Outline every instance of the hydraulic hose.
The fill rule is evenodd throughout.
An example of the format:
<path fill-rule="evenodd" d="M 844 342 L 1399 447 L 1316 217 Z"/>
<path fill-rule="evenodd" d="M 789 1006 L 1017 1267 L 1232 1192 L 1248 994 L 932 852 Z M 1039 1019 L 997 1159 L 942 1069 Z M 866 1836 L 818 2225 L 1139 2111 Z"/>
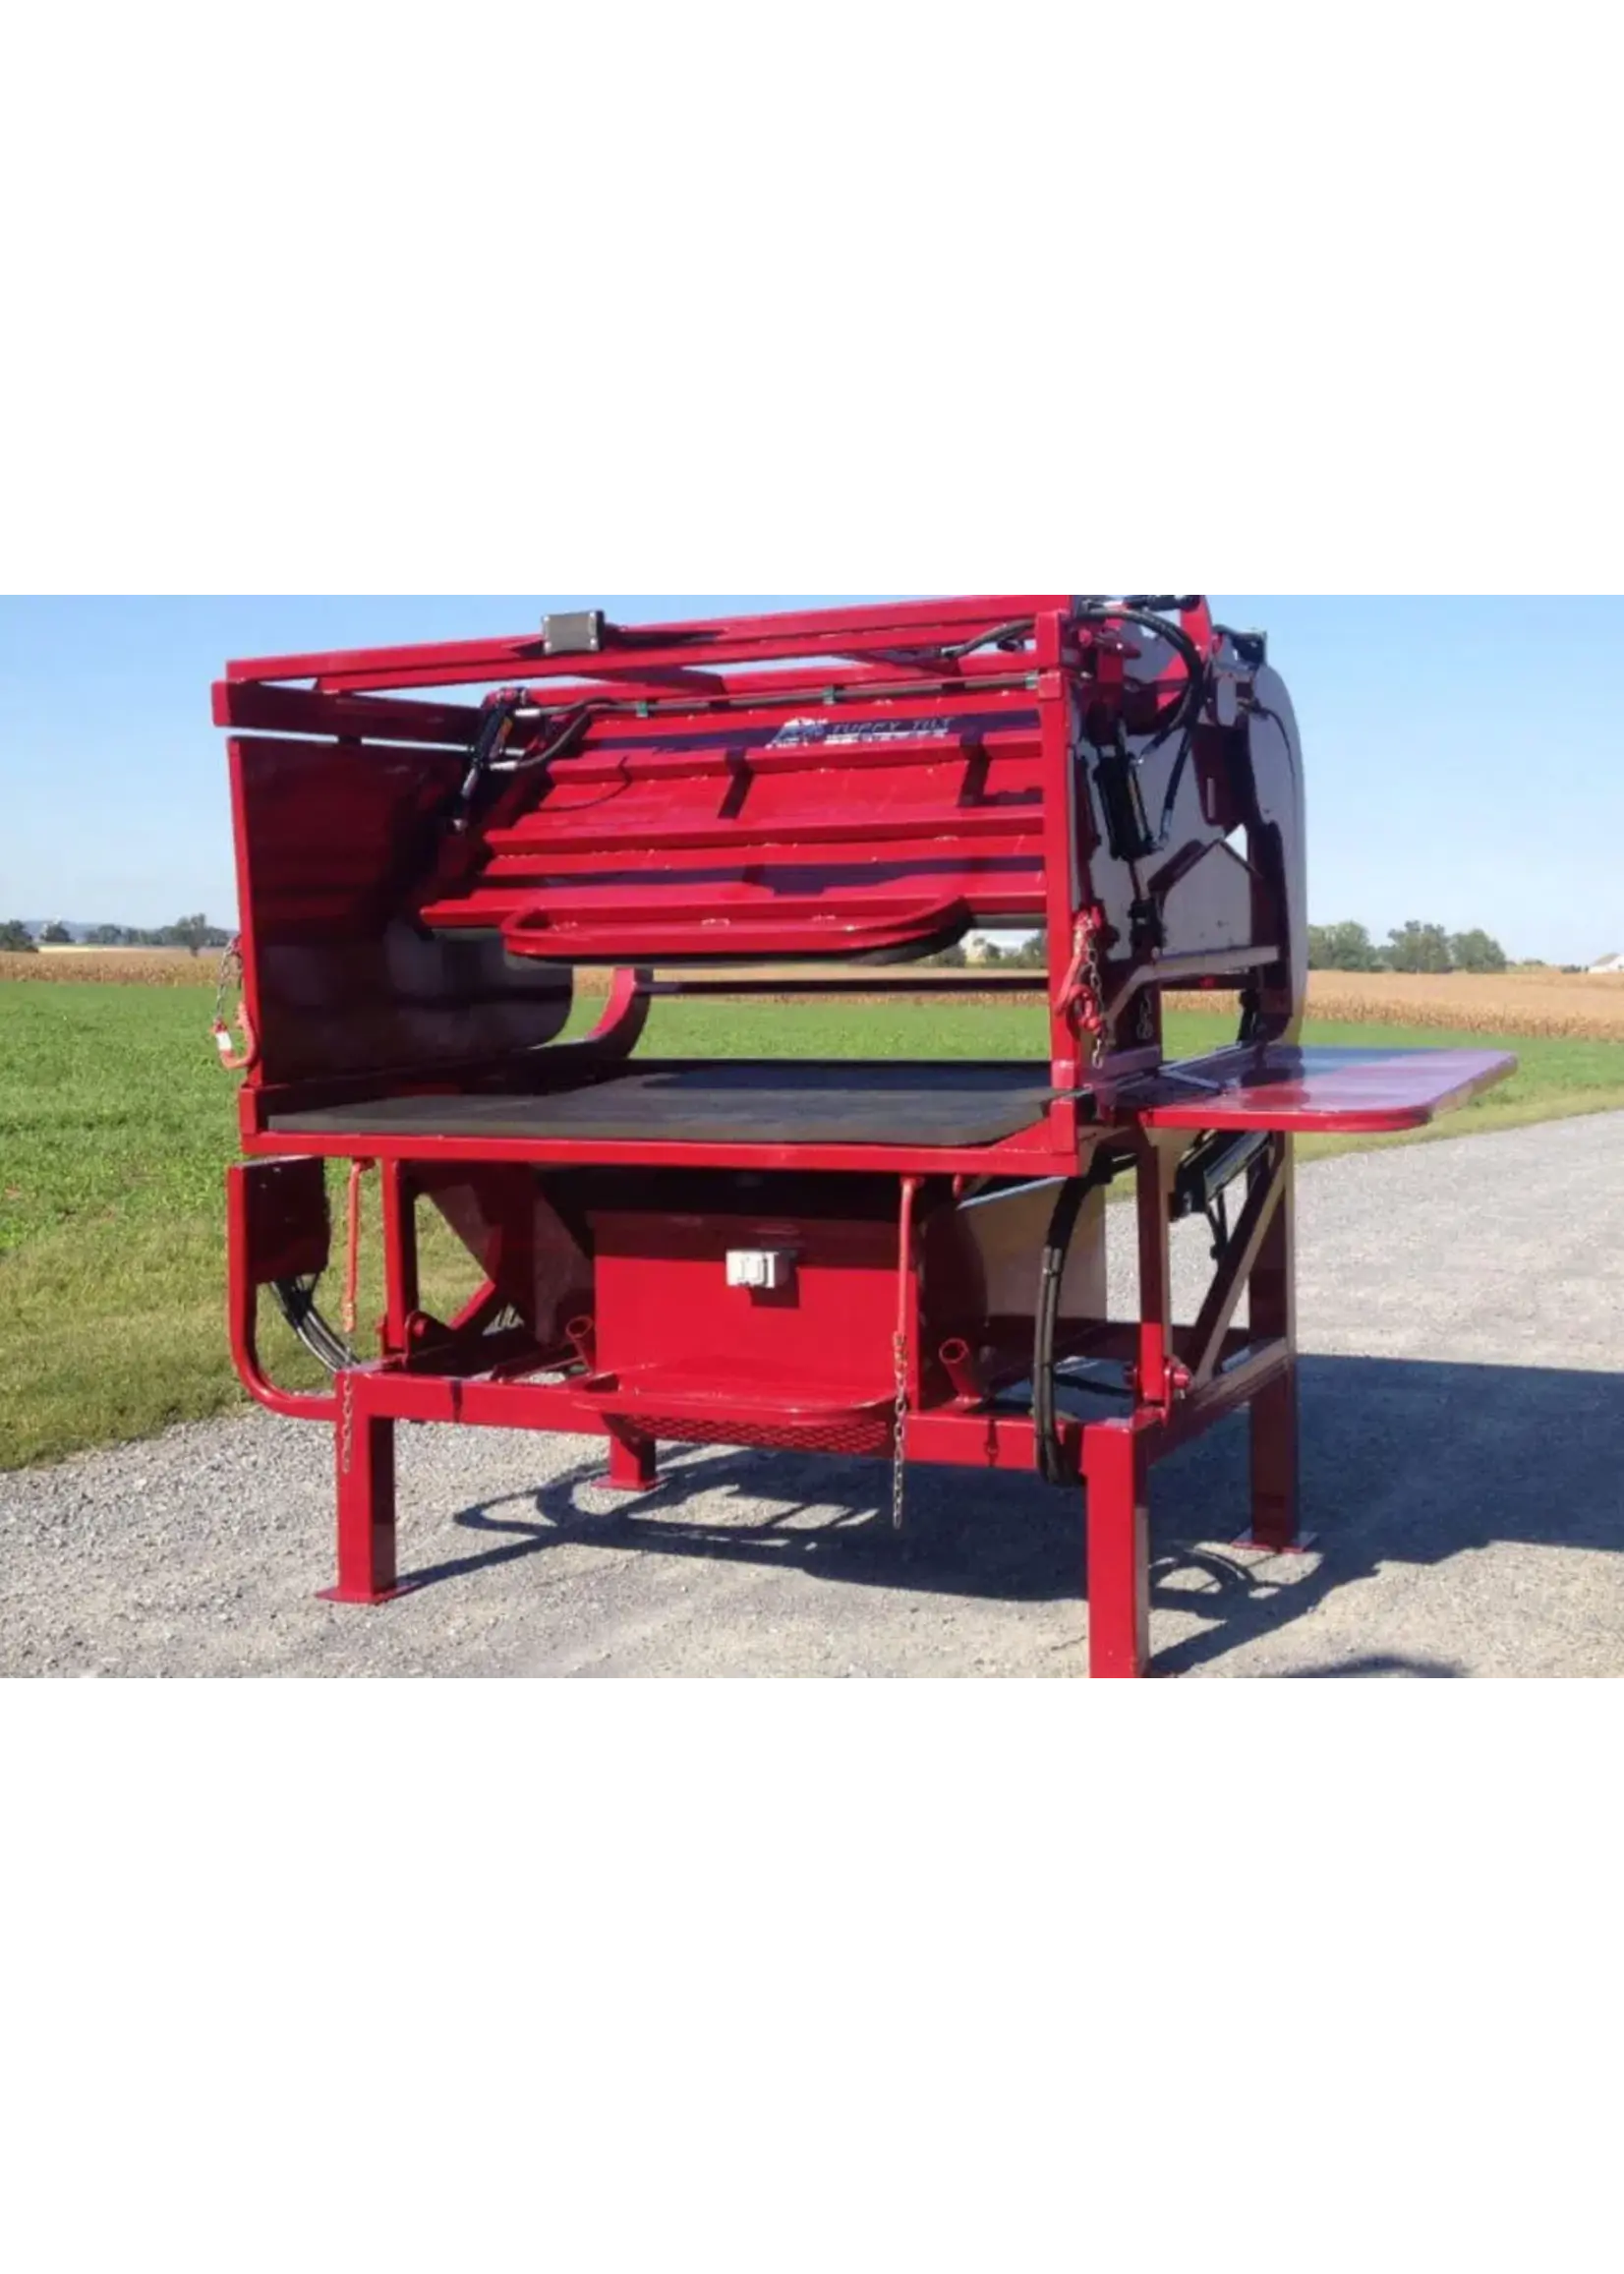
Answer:
<path fill-rule="evenodd" d="M 1047 1484 L 1066 1487 L 1075 1481 L 1066 1466 L 1060 1441 L 1056 1401 L 1056 1346 L 1064 1283 L 1077 1223 L 1088 1197 L 1112 1184 L 1121 1165 L 1111 1153 L 1097 1152 L 1085 1176 L 1068 1181 L 1058 1197 L 1042 1256 L 1036 1317 L 1032 1388 L 1038 1469 Z"/>

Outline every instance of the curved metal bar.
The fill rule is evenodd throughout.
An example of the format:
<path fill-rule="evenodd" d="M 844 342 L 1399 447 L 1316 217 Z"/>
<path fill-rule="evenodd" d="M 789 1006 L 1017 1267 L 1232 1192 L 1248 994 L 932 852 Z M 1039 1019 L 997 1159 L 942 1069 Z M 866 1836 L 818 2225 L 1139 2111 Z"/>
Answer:
<path fill-rule="evenodd" d="M 567 1054 L 617 1059 L 629 1057 L 644 1036 L 652 1007 L 654 975 L 651 968 L 616 968 L 607 1006 L 597 1024 L 585 1035 L 568 1042 L 551 1046 L 547 1053 L 549 1060 Z"/>
<path fill-rule="evenodd" d="M 228 1174 L 228 1315 L 231 1353 L 237 1373 L 251 1396 L 267 1410 L 285 1418 L 337 1423 L 339 1412 L 338 1396 L 286 1391 L 271 1382 L 262 1370 L 257 1343 L 259 1286 L 251 1266 L 246 1176 L 239 1165 Z"/>

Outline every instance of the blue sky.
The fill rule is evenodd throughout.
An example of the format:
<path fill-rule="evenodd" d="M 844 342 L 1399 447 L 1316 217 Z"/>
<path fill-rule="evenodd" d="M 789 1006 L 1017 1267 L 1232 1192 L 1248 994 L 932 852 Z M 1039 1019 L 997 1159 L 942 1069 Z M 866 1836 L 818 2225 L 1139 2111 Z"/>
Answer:
<path fill-rule="evenodd" d="M 1624 600 L 1335 599 L 1214 596 L 1222 620 L 1265 629 L 1302 720 L 1307 756 L 1313 919 L 1363 919 L 1378 936 L 1410 917 L 1492 930 L 1513 954 L 1580 963 L 1624 947 Z M 522 598 L 0 599 L 0 914 L 156 925 L 198 907 L 228 921 L 233 896 L 222 740 L 208 722 L 208 689 L 226 657 L 523 631 L 547 610 L 603 604 L 623 620 L 814 604 L 870 596 L 552 596 Z"/>

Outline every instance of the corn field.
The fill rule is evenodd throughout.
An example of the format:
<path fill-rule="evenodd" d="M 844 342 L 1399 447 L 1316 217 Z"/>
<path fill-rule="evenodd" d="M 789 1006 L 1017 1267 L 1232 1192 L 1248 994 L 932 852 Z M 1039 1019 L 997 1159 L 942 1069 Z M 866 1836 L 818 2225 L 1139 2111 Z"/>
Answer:
<path fill-rule="evenodd" d="M 1552 970 L 1494 975 L 1313 972 L 1309 980 L 1309 1016 L 1323 1021 L 1513 1036 L 1600 1041 L 1624 1040 L 1624 978 L 1573 976 Z M 1178 1009 L 1198 1009 L 1215 998 L 1191 994 L 1169 998 Z"/>
<path fill-rule="evenodd" d="M 220 951 L 204 950 L 196 959 L 185 949 L 145 949 L 109 950 L 62 948 L 28 954 L 0 953 L 0 978 L 41 982 L 85 982 L 153 986 L 212 986 L 220 963 Z"/>
<path fill-rule="evenodd" d="M 1581 1040 L 1624 1040 L 1624 976 L 1573 976 L 1548 969 L 1491 976 L 1316 972 L 1310 976 L 1309 1014 L 1327 1021 Z M 177 987 L 213 987 L 220 961 L 216 951 L 137 950 L 59 950 L 29 955 L 0 954 L 0 979 Z M 930 973 L 931 989 L 956 1002 L 1010 1002 L 1020 998 L 978 994 L 970 974 Z M 1224 996 L 1193 993 L 1170 998 L 1175 1009 L 1218 1012 L 1228 1009 Z M 909 974 L 899 970 L 875 986 L 874 1001 L 893 999 Z M 608 989 L 607 973 L 582 973 L 583 993 Z"/>

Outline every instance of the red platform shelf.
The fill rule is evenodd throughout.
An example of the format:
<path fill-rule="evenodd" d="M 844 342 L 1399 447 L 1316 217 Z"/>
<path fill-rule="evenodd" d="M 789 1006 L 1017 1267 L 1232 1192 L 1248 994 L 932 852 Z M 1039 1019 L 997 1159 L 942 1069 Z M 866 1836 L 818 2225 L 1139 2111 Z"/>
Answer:
<path fill-rule="evenodd" d="M 1274 1131 L 1297 1135 L 1395 1135 L 1426 1126 L 1442 1114 L 1462 1106 L 1517 1070 L 1517 1058 L 1505 1053 L 1454 1051 L 1400 1053 L 1382 1049 L 1272 1047 L 1260 1051 L 1239 1048 L 1160 1074 L 1132 1094 L 1147 1126 L 1168 1131 Z"/>

